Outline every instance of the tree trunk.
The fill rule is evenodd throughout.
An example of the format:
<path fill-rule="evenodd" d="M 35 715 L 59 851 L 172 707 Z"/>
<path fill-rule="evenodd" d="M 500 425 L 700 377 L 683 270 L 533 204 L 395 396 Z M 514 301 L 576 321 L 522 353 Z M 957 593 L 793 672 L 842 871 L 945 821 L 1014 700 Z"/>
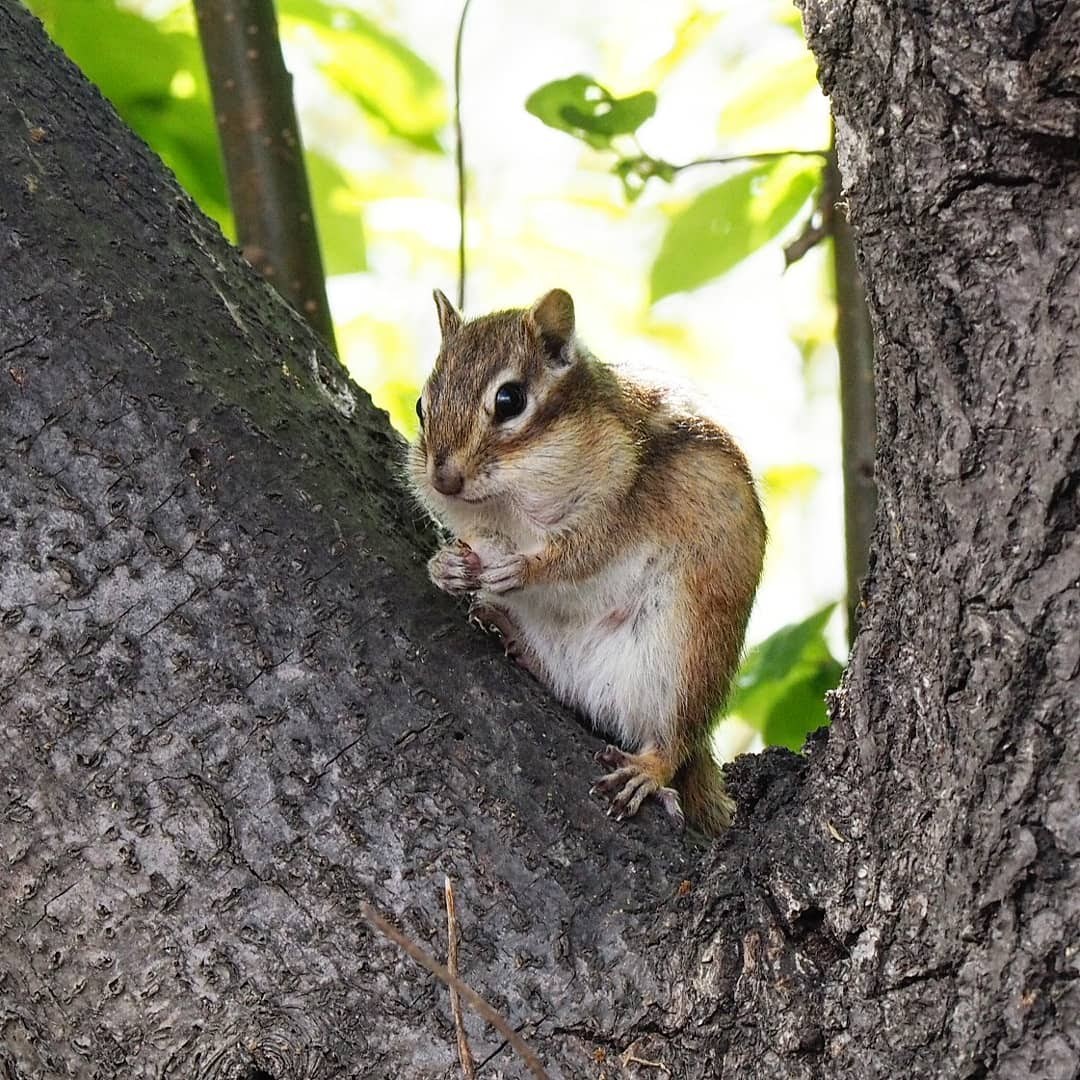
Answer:
<path fill-rule="evenodd" d="M 878 334 L 879 520 L 863 627 L 830 730 L 802 758 L 771 750 L 729 770 L 741 813 L 729 836 L 707 849 L 673 837 L 660 813 L 618 827 L 587 794 L 597 741 L 504 660 L 424 578 L 430 538 L 395 480 L 398 439 L 301 321 L 247 267 L 13 0 L 0 3 L 0 646 L 0 994 L 0 1075 L 186 1078 L 454 1077 L 459 1074 L 446 990 L 361 921 L 359 903 L 370 901 L 431 952 L 445 955 L 442 874 L 457 883 L 462 975 L 529 1037 L 555 1078 L 663 1074 L 621 1056 L 662 1063 L 673 1077 L 1073 1077 L 1080 1071 L 1078 617 L 1080 234 L 1077 225 L 1076 13 L 1066 6 L 919 9 L 806 1 L 808 27 L 836 108 L 841 166 Z M 523 1076 L 524 1068 L 478 1020 L 467 1021 L 481 1076 Z"/>

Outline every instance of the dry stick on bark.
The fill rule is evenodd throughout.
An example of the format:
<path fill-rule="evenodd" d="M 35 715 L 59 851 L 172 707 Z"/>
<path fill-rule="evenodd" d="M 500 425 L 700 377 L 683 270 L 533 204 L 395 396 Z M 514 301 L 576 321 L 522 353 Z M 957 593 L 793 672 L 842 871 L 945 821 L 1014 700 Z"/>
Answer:
<path fill-rule="evenodd" d="M 630 1064 L 637 1064 L 641 1066 L 656 1069 L 663 1072 L 668 1075 L 671 1075 L 671 1069 L 664 1063 L 638 1057 L 627 1051 L 622 1057 L 621 1060 L 623 1068 L 627 1068 Z"/>
<path fill-rule="evenodd" d="M 455 154 L 458 194 L 459 237 L 458 262 L 459 266 L 457 304 L 459 310 L 463 310 L 465 305 L 466 258 L 466 204 L 467 194 L 464 158 L 464 139 L 461 115 L 462 63 L 462 46 L 465 22 L 471 0 L 464 0 L 459 20 L 455 42 L 454 65 L 454 117 L 456 144 Z"/>
<path fill-rule="evenodd" d="M 292 82 L 283 62 L 273 4 L 267 0 L 195 0 L 198 28 L 213 98 L 215 115 L 240 246 L 246 258 L 304 318 L 335 353 L 336 347 L 301 140 L 292 96 Z"/>
<path fill-rule="evenodd" d="M 422 948 L 404 935 L 378 911 L 365 901 L 358 901 L 362 916 L 385 936 L 397 945 L 415 961 L 450 987 L 456 989 L 461 996 L 479 1015 L 500 1032 L 526 1064 L 537 1080 L 550 1080 L 539 1058 L 515 1029 L 480 995 L 431 956 Z"/>
<path fill-rule="evenodd" d="M 468 1042 L 462 1012 L 459 993 L 452 983 L 449 988 L 451 1008 L 457 1039 L 458 1051 L 464 1077 L 468 1080 L 475 1080 L 476 1074 L 475 1065 Z M 452 976 L 458 978 L 458 931 L 452 882 L 447 874 L 444 884 L 448 934 L 447 968 Z"/>

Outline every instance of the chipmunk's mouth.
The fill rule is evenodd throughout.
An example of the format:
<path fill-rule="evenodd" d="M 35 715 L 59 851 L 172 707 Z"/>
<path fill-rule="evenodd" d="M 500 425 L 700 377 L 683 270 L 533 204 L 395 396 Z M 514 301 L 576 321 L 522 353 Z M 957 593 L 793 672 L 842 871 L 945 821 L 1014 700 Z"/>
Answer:
<path fill-rule="evenodd" d="M 476 505 L 490 501 L 491 497 L 490 493 L 479 493 L 467 489 L 453 495 L 444 496 L 449 502 Z"/>

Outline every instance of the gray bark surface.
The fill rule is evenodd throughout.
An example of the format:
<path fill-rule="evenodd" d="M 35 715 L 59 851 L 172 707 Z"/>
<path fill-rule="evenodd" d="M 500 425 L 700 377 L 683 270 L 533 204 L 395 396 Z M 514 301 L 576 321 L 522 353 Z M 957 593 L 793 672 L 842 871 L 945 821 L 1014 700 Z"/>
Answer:
<path fill-rule="evenodd" d="M 434 954 L 445 956 L 444 872 L 457 883 L 462 975 L 526 1034 L 556 1078 L 658 1074 L 619 1055 L 663 1063 L 674 1077 L 1071 1077 L 1080 1073 L 1078 619 L 1080 235 L 1075 70 L 1077 18 L 1066 5 L 915 8 L 807 3 L 808 29 L 838 111 L 838 151 L 878 336 L 879 520 L 862 630 L 829 735 L 817 735 L 804 758 L 772 750 L 728 771 L 741 813 L 729 836 L 707 849 L 672 836 L 660 813 L 617 827 L 587 795 L 597 742 L 427 585 L 422 563 L 433 541 L 395 478 L 400 446 L 387 423 L 300 321 L 251 271 L 13 0 L 0 3 L 0 639 L 0 1076 L 191 1078 L 453 1077 L 459 1074 L 446 990 L 363 924 L 357 906 L 367 899 Z M 496 1036 L 468 1019 L 481 1077 L 525 1075 Z"/>
<path fill-rule="evenodd" d="M 833 847 L 832 882 L 815 901 L 849 954 L 824 980 L 828 1075 L 1054 1078 L 1080 1076 L 1080 585 L 1080 106 L 1080 9 L 1073 3 L 891 4 L 805 0 L 804 20 L 836 118 L 840 164 L 877 332 L 878 515 L 866 609 L 821 769 L 832 781 L 809 781 L 813 799 L 850 841 Z"/>

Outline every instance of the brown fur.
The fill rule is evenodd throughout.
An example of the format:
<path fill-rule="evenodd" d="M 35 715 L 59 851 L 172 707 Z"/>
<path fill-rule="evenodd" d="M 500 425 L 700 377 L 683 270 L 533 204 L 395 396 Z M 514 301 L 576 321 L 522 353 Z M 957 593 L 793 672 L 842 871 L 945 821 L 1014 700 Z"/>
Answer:
<path fill-rule="evenodd" d="M 415 488 L 436 516 L 454 511 L 427 483 L 432 463 L 450 459 L 476 484 L 518 466 L 526 469 L 530 491 L 507 490 L 499 495 L 510 502 L 551 489 L 567 509 L 566 521 L 546 532 L 542 548 L 525 558 L 520 584 L 584 582 L 631 546 L 646 539 L 675 554 L 682 568 L 677 594 L 678 624 L 684 627 L 678 713 L 632 761 L 661 789 L 675 780 L 691 823 L 712 834 L 730 822 L 733 808 L 709 749 L 710 727 L 726 698 L 739 661 L 745 630 L 763 561 L 765 525 L 746 460 L 725 429 L 671 402 L 663 391 L 634 382 L 595 360 L 573 343 L 573 302 L 557 289 L 528 311 L 504 311 L 463 323 L 443 296 L 438 308 L 445 338 L 424 395 L 425 424 L 409 461 Z M 525 383 L 532 402 L 529 416 L 517 425 L 495 424 L 485 394 L 503 370 L 509 379 Z"/>

